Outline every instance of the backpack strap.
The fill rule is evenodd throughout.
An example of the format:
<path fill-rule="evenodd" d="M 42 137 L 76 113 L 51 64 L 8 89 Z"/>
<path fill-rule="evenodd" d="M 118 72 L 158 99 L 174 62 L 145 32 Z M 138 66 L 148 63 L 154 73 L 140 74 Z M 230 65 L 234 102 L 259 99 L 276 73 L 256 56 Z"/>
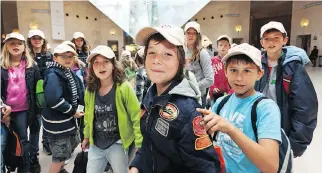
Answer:
<path fill-rule="evenodd" d="M 231 97 L 231 93 L 230 95 L 228 95 L 222 99 L 222 100 L 219 104 L 216 111 L 216 113 L 218 116 L 220 112 L 223 107 L 229 99 Z"/>
<path fill-rule="evenodd" d="M 257 114 L 256 110 L 257 106 L 261 100 L 265 99 L 269 99 L 266 97 L 261 97 L 259 98 L 253 103 L 251 113 L 251 118 L 252 126 L 255 136 L 256 142 L 258 142 L 257 125 L 256 127 L 257 118 Z"/>

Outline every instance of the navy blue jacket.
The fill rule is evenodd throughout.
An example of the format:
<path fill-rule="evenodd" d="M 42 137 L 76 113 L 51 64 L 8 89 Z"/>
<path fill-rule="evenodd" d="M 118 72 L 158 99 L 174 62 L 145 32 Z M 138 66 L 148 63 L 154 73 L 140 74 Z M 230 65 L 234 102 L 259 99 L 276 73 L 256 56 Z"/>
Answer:
<path fill-rule="evenodd" d="M 160 96 L 156 96 L 156 89 L 155 84 L 150 88 L 143 101 L 141 107 L 146 110 L 141 119 L 141 130 L 143 137 L 142 147 L 138 151 L 135 158 L 129 167 L 136 167 L 142 173 L 197 173 L 218 173 L 220 168 L 218 158 L 211 141 L 210 145 L 201 149 L 196 149 L 195 141 L 199 137 L 194 134 L 193 121 L 200 113 L 196 112 L 196 108 L 200 108 L 201 106 L 195 98 L 188 96 L 191 89 L 184 89 L 184 87 L 178 87 L 187 84 L 187 80 L 185 78 L 181 83 L 177 82 L 173 82 L 169 88 Z M 210 140 L 208 135 L 206 133 L 206 138 Z M 181 94 L 180 92 L 186 92 Z"/>
<path fill-rule="evenodd" d="M 305 69 L 303 64 L 307 63 L 308 59 L 306 54 L 302 54 L 302 50 L 299 50 L 292 46 L 283 48 L 284 53 L 282 57 L 279 58 L 277 70 L 276 88 L 276 93 L 277 103 L 281 111 L 281 126 L 289 137 L 294 156 L 297 157 L 302 155 L 312 140 L 313 134 L 317 124 L 318 100 L 313 84 Z M 256 83 L 255 88 L 258 91 L 262 92 L 269 81 L 269 76 L 267 58 L 265 53 L 262 60 L 262 64 L 264 71 L 264 76 Z M 289 94 L 287 94 L 282 81 L 291 81 L 290 85 Z"/>
<path fill-rule="evenodd" d="M 43 120 L 44 132 L 48 135 L 70 135 L 76 133 L 77 125 L 74 117 L 72 116 L 76 113 L 77 107 L 72 106 L 72 99 L 73 99 L 71 87 L 69 86 L 69 82 L 67 78 L 64 74 L 63 70 L 57 67 L 50 67 L 45 72 L 44 88 L 45 104 L 43 110 Z M 76 84 L 78 96 L 78 105 L 84 105 L 84 89 L 80 80 L 72 71 L 72 74 Z"/>

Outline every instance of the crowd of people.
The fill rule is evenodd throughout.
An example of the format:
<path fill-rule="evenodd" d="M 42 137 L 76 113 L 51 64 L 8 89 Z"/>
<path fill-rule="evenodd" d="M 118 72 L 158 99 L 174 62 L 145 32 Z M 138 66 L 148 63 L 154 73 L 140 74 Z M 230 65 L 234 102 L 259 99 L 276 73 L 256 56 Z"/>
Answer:
<path fill-rule="evenodd" d="M 64 41 L 55 48 L 52 53 L 48 49 L 45 35 L 41 30 L 35 29 L 29 31 L 27 40 L 20 33 L 11 33 L 6 36 L 1 56 L 1 172 L 8 168 L 3 159 L 7 144 L 7 132 L 12 129 L 18 135 L 22 145 L 23 160 L 17 169 L 18 173 L 66 173 L 64 166 L 71 157 L 76 147 L 80 144 L 83 150 L 88 152 L 87 173 L 103 173 L 109 164 L 114 173 L 144 173 L 161 172 L 168 173 L 189 172 L 212 173 L 228 173 L 291 172 L 292 168 L 291 161 L 283 162 L 287 156 L 300 157 L 311 143 L 317 120 L 318 102 L 314 87 L 304 67 L 310 61 L 305 51 L 294 46 L 286 46 L 289 37 L 282 23 L 272 21 L 261 27 L 260 43 L 265 50 L 264 52 L 246 43 L 236 45 L 227 34 L 219 36 L 216 42 L 217 55 L 215 57 L 212 44 L 202 45 L 201 26 L 195 21 L 186 23 L 183 29 L 173 25 L 166 25 L 142 28 L 136 35 L 136 44 L 141 46 L 134 56 L 128 51 L 122 52 L 120 61 L 109 46 L 100 45 L 91 50 L 84 34 L 80 32 L 75 32 L 71 41 Z M 42 170 L 39 161 L 39 140 L 42 141 L 44 153 L 53 157 L 49 170 Z M 291 149 L 285 154 L 281 147 L 288 143 Z M 40 139 L 40 129 L 43 133 Z"/>

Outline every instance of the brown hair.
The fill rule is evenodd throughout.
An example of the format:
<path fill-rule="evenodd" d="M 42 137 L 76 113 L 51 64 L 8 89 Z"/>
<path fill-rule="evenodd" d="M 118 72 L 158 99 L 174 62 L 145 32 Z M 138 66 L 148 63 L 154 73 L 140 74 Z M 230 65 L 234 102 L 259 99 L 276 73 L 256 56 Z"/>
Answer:
<path fill-rule="evenodd" d="M 189 60 L 192 61 L 199 61 L 200 59 L 200 53 L 203 48 L 201 43 L 202 39 L 201 33 L 197 33 L 197 37 L 195 42 L 194 45 L 194 49 L 192 51 L 191 57 L 189 57 Z"/>
<path fill-rule="evenodd" d="M 179 63 L 178 70 L 173 80 L 182 80 L 184 77 L 185 58 L 185 52 L 183 46 L 175 46 L 177 49 L 177 55 L 179 59 Z M 145 63 L 148 48 L 150 40 L 154 40 L 160 43 L 161 42 L 165 40 L 166 40 L 160 33 L 156 33 L 149 37 L 146 43 L 144 53 L 144 61 Z"/>
<path fill-rule="evenodd" d="M 48 43 L 47 40 L 42 38 L 43 42 L 43 44 L 41 48 L 41 54 L 44 54 L 48 51 L 47 46 Z M 30 49 L 30 55 L 34 58 L 35 58 L 35 54 L 33 50 L 33 47 L 31 42 L 31 38 L 28 38 L 27 41 L 28 48 Z"/>
<path fill-rule="evenodd" d="M 98 55 L 97 55 L 93 57 L 88 65 L 89 65 L 88 70 L 88 75 L 86 79 L 87 87 L 87 88 L 90 92 L 94 92 L 100 89 L 101 85 L 100 80 L 95 74 L 93 68 L 93 63 Z M 124 70 L 123 70 L 115 59 L 115 57 L 112 59 L 108 59 L 113 65 L 114 68 L 112 72 L 112 79 L 114 83 L 119 84 L 125 81 L 126 78 Z"/>
<path fill-rule="evenodd" d="M 84 38 L 82 38 L 83 40 L 82 51 L 84 51 L 84 53 L 88 55 L 89 53 L 90 46 L 89 43 L 88 44 Z M 76 49 L 77 49 L 74 37 L 71 41 L 71 42 L 75 44 Z"/>

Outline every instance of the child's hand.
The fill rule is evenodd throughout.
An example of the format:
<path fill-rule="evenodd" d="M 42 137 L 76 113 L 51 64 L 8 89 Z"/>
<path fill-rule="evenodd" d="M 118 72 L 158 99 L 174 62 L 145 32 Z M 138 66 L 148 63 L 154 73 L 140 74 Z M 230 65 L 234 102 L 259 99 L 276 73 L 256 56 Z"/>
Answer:
<path fill-rule="evenodd" d="M 139 170 L 137 168 L 133 167 L 129 170 L 129 173 L 139 173 Z"/>
<path fill-rule="evenodd" d="M 4 115 L 1 121 L 2 122 L 7 126 L 11 125 L 10 124 L 10 120 L 12 118 L 8 115 Z"/>
<path fill-rule="evenodd" d="M 82 118 L 80 117 L 84 116 L 84 112 L 82 111 L 77 111 L 73 116 L 76 118 Z"/>
<path fill-rule="evenodd" d="M 6 105 L 1 109 L 2 114 L 5 116 L 9 116 L 12 110 L 12 108 L 10 106 Z"/>
<path fill-rule="evenodd" d="M 88 142 L 89 144 L 89 142 L 88 138 L 84 138 L 84 140 L 82 142 L 81 146 L 82 150 L 88 149 L 89 147 Z"/>
<path fill-rule="evenodd" d="M 205 109 L 201 109 L 197 108 L 197 111 L 203 114 L 204 114 L 204 118 L 203 118 L 205 126 L 205 129 L 211 134 L 213 134 L 217 131 L 221 131 L 220 132 L 229 134 L 234 128 L 234 125 L 232 124 L 228 121 L 222 117 L 218 116 L 217 114 L 213 113 L 210 111 Z"/>

